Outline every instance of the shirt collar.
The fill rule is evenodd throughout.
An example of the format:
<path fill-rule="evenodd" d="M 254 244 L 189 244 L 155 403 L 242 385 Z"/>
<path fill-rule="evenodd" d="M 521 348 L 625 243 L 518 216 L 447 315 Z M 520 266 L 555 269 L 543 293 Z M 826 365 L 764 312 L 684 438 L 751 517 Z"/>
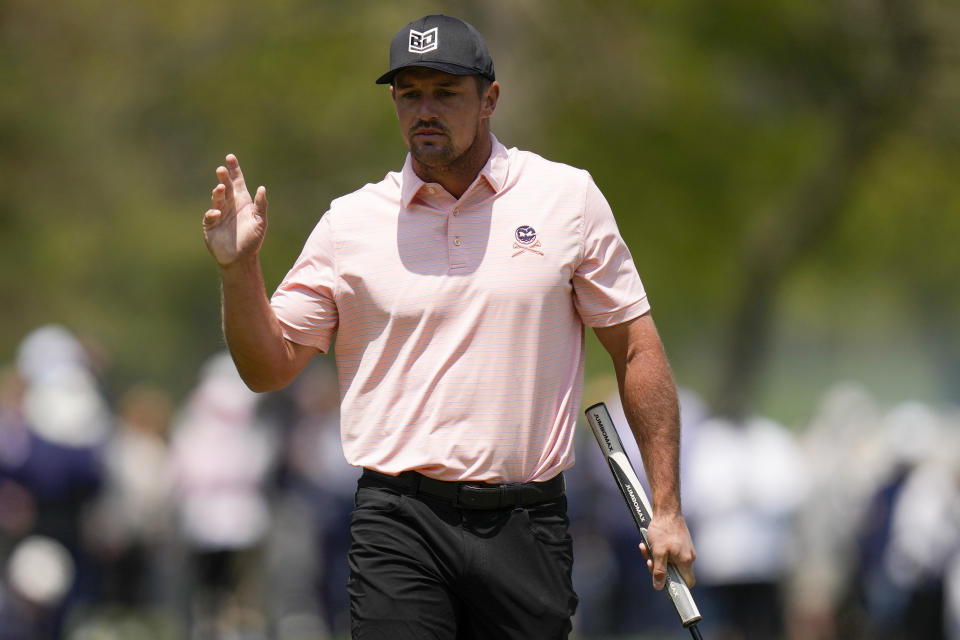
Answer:
<path fill-rule="evenodd" d="M 506 185 L 509 169 L 509 156 L 506 149 L 491 132 L 491 154 L 484 166 L 479 173 L 479 176 L 484 178 L 494 193 L 498 192 Z M 427 184 L 414 171 L 410 154 L 408 152 L 402 171 L 401 201 L 404 208 L 408 208 L 412 201 Z"/>

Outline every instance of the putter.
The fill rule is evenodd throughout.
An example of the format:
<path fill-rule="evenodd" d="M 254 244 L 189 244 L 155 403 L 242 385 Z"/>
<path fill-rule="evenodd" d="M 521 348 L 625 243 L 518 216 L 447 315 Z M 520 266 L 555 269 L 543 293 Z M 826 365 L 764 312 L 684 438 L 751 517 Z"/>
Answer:
<path fill-rule="evenodd" d="M 606 459 L 648 552 L 653 553 L 647 538 L 647 529 L 651 520 L 651 509 L 649 500 L 626 454 L 614 424 L 604 403 L 597 403 L 586 409 L 587 420 Z M 679 616 L 683 627 L 689 629 L 694 640 L 702 640 L 697 624 L 702 618 L 688 587 L 671 562 L 668 566 L 665 588 Z"/>

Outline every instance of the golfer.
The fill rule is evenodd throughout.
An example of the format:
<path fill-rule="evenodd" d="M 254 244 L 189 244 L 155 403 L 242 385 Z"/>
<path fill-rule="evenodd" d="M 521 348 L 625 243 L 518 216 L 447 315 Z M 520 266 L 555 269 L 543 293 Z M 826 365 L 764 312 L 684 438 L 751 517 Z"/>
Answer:
<path fill-rule="evenodd" d="M 571 579 L 572 556 L 562 472 L 571 466 L 584 367 L 584 325 L 592 328 L 612 358 L 630 425 L 641 446 L 655 513 L 649 532 L 654 587 L 663 588 L 669 559 L 692 586 L 694 550 L 680 508 L 678 472 L 679 420 L 675 388 L 641 281 L 605 199 L 588 173 L 499 143 L 489 128 L 501 92 L 485 40 L 471 25 L 449 16 L 429 15 L 407 24 L 391 40 L 389 70 L 376 81 L 388 85 L 408 154 L 402 169 L 333 201 L 271 299 L 267 299 L 258 256 L 267 230 L 267 197 L 262 185 L 251 199 L 236 156 L 227 155 L 203 221 L 204 238 L 222 273 L 223 328 L 241 377 L 257 392 L 288 385 L 314 355 L 335 348 L 342 404 L 342 446 L 348 462 L 362 468 L 351 525 L 349 596 L 354 639 L 566 639 L 577 602 Z"/>

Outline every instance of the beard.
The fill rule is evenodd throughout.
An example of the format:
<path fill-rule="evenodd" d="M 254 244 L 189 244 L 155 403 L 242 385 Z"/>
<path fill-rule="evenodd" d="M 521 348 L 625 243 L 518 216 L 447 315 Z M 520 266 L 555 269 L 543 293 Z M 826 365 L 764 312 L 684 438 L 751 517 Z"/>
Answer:
<path fill-rule="evenodd" d="M 414 160 L 421 165 L 434 169 L 442 169 L 451 168 L 466 160 L 477 145 L 479 136 L 479 127 L 474 133 L 470 144 L 464 149 L 458 151 L 454 146 L 451 131 L 440 123 L 427 123 L 421 122 L 411 129 L 409 150 Z M 444 134 L 439 139 L 426 142 L 419 142 L 414 134 L 421 129 L 435 129 L 440 131 Z"/>
<path fill-rule="evenodd" d="M 420 143 L 412 142 L 410 148 L 411 154 L 416 161 L 422 165 L 430 167 L 442 167 L 450 164 L 458 157 L 451 142 L 448 137 L 442 144 L 430 143 Z"/>

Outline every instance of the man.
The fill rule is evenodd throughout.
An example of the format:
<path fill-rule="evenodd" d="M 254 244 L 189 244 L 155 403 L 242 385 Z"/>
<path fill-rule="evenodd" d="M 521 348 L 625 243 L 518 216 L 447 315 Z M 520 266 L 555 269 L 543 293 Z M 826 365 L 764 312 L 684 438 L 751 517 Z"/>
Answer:
<path fill-rule="evenodd" d="M 354 638 L 566 638 L 577 600 L 571 584 L 572 555 L 561 472 L 573 464 L 573 439 L 583 377 L 583 325 L 592 326 L 613 360 L 630 424 L 641 445 L 656 514 L 649 531 L 654 554 L 648 561 L 656 588 L 662 588 L 669 559 L 691 585 L 694 550 L 680 510 L 678 471 L 678 414 L 675 388 L 639 277 L 604 198 L 586 172 L 500 145 L 489 129 L 500 91 L 486 44 L 475 28 L 455 18 L 432 15 L 410 22 L 391 41 L 390 70 L 376 81 L 389 85 L 408 154 L 403 170 L 334 201 L 307 241 L 302 253 L 270 301 L 265 295 L 258 255 L 266 230 L 267 198 L 262 186 L 251 200 L 236 157 L 228 155 L 203 223 L 205 239 L 222 272 L 224 332 L 241 376 L 254 391 L 272 390 L 289 383 L 316 353 L 328 351 L 334 336 L 342 399 L 342 443 L 348 462 L 364 468 L 351 524 L 350 581 L 352 630 Z"/>

